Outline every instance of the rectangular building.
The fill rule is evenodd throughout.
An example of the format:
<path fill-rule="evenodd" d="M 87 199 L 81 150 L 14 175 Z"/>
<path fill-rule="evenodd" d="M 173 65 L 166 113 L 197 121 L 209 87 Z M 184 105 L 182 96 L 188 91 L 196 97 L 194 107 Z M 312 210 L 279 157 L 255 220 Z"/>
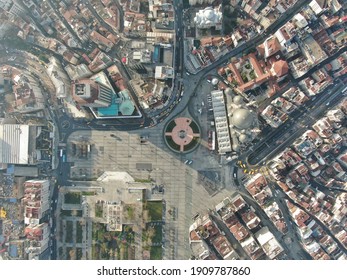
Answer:
<path fill-rule="evenodd" d="M 49 188 L 50 184 L 48 180 L 29 180 L 24 183 L 24 196 L 22 200 L 24 208 L 24 220 L 25 224 L 32 225 L 38 225 L 41 219 L 44 215 L 49 209 Z"/>
<path fill-rule="evenodd" d="M 227 114 L 225 106 L 224 96 L 223 95 L 223 91 L 219 90 L 216 90 L 211 92 L 213 110 L 215 121 L 215 125 L 217 136 L 218 150 L 219 154 L 224 154 L 228 152 L 231 152 L 231 145 L 229 129 L 228 122 Z"/>
<path fill-rule="evenodd" d="M 7 164 L 24 164 L 22 165 L 34 164 L 36 160 L 36 142 L 37 126 L 28 125 L 11 123 L 11 120 L 4 119 L 0 119 L 0 163 Z"/>

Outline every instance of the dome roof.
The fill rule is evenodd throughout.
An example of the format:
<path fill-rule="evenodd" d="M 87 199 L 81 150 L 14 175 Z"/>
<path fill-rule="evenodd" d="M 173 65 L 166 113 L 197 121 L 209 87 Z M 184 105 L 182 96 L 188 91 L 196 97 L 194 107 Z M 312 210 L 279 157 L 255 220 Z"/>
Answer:
<path fill-rule="evenodd" d="M 239 136 L 239 140 L 241 143 L 245 143 L 246 142 L 248 138 L 246 134 L 242 134 Z"/>
<path fill-rule="evenodd" d="M 208 8 L 206 9 L 205 9 L 204 13 L 204 17 L 209 20 L 212 20 L 214 18 L 215 14 L 212 8 Z"/>
<path fill-rule="evenodd" d="M 232 147 L 233 150 L 237 152 L 241 149 L 240 148 L 238 144 L 233 144 Z"/>
<path fill-rule="evenodd" d="M 212 84 L 215 85 L 217 85 L 219 81 L 217 78 L 213 78 L 212 80 Z"/>
<path fill-rule="evenodd" d="M 233 98 L 233 103 L 238 104 L 242 103 L 242 101 L 243 101 L 241 96 L 238 95 Z"/>
<path fill-rule="evenodd" d="M 252 115 L 250 111 L 246 109 L 240 108 L 234 111 L 231 121 L 233 125 L 240 129 L 246 129 L 250 128 L 254 120 Z"/>

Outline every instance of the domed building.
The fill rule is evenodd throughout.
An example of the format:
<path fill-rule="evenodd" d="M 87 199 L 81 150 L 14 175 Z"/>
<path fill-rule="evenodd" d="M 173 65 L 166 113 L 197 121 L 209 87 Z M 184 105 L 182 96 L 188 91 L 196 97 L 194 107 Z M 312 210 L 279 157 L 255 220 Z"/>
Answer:
<path fill-rule="evenodd" d="M 238 95 L 233 98 L 233 103 L 237 104 L 237 105 L 241 104 L 243 100 L 241 96 Z"/>
<path fill-rule="evenodd" d="M 219 82 L 220 81 L 216 78 L 213 78 L 212 81 L 212 85 L 216 86 Z"/>
<path fill-rule="evenodd" d="M 220 6 L 214 8 L 212 7 L 207 7 L 203 10 L 199 10 L 194 18 L 194 22 L 197 28 L 200 29 L 205 29 L 210 28 L 215 26 L 216 30 L 220 30 L 222 27 L 222 16 L 221 5 L 218 5 Z"/>
<path fill-rule="evenodd" d="M 246 103 L 242 97 L 238 95 L 229 98 L 229 103 L 227 107 L 228 114 L 229 120 L 229 125 L 230 133 L 232 141 L 232 148 L 234 152 L 238 152 L 249 142 L 253 140 L 260 131 L 259 129 L 259 125 L 256 113 L 248 107 L 252 104 L 250 103 Z"/>
<path fill-rule="evenodd" d="M 246 134 L 241 134 L 240 133 L 239 140 L 241 143 L 245 143 L 247 141 L 248 137 Z"/>
<path fill-rule="evenodd" d="M 250 111 L 246 109 L 242 108 L 238 109 L 237 109 L 233 112 L 231 120 L 231 124 L 232 124 L 239 129 L 247 129 L 251 127 L 254 121 L 254 118 Z"/>

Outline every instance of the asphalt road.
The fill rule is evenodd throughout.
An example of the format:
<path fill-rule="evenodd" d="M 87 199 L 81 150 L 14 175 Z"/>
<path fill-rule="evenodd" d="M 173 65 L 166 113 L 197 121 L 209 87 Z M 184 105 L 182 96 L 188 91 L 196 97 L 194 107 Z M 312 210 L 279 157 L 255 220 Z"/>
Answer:
<path fill-rule="evenodd" d="M 253 165 L 260 164 L 292 143 L 299 137 L 312 125 L 321 117 L 322 117 L 327 109 L 336 105 L 343 97 L 341 93 L 344 87 L 343 83 L 339 82 L 330 87 L 328 87 L 326 91 L 318 95 L 315 100 L 312 100 L 303 106 L 303 108 L 295 111 L 291 114 L 289 120 L 283 124 L 250 149 L 248 153 L 242 155 L 242 158 L 247 159 L 248 163 Z"/>
<path fill-rule="evenodd" d="M 166 108 L 158 113 L 163 115 L 156 119 L 157 123 L 164 121 L 164 119 L 173 117 L 181 113 L 187 107 L 191 97 L 196 94 L 198 84 L 204 80 L 206 76 L 215 72 L 217 67 L 227 61 L 232 57 L 249 50 L 265 40 L 267 36 L 280 27 L 287 21 L 300 9 L 311 1 L 300 1 L 292 8 L 287 11 L 286 14 L 274 23 L 263 33 L 255 37 L 249 41 L 234 49 L 225 56 L 210 65 L 195 75 L 189 75 L 184 71 L 183 60 L 183 35 L 184 30 L 182 17 L 183 13 L 181 5 L 176 5 L 181 1 L 175 0 L 176 14 L 175 22 L 176 36 L 175 55 L 174 62 L 175 70 L 183 77 L 184 95 L 181 97 L 178 91 L 178 83 L 175 84 L 175 89 L 178 94 L 174 94 L 168 105 L 170 109 Z M 316 102 L 308 103 L 307 112 L 302 112 L 305 117 L 303 127 L 296 130 L 292 137 L 288 138 L 286 142 L 275 149 L 274 139 L 283 137 L 285 131 L 289 129 L 295 129 L 299 124 L 294 121 L 302 117 L 299 111 L 293 117 L 292 123 L 292 128 L 286 124 L 265 139 L 254 147 L 255 151 L 265 143 L 269 146 L 259 152 L 254 158 L 254 162 L 260 162 L 271 155 L 270 151 L 274 153 L 288 144 L 305 130 L 305 125 L 309 125 L 323 113 L 327 109 L 325 105 L 328 101 L 331 107 L 340 100 L 341 86 L 339 91 L 334 89 L 329 95 L 328 100 L 322 95 L 318 96 Z M 124 121 L 120 120 L 103 122 L 94 120 L 89 123 L 77 121 L 67 115 L 58 118 L 57 108 L 54 110 L 55 120 L 59 128 L 61 142 L 65 142 L 70 134 L 77 130 L 91 130 L 91 129 L 112 131 L 119 130 L 124 130 L 128 131 L 146 128 L 150 131 L 153 124 L 151 118 L 146 118 L 139 120 L 130 121 L 128 120 Z M 57 175 L 58 185 L 71 185 L 68 178 L 70 164 L 60 161 L 57 171 Z M 22 64 L 24 68 L 27 60 L 19 58 L 16 62 L 6 64 Z M 53 190 L 52 200 L 55 201 L 58 196 L 58 187 Z M 53 239 L 53 251 L 52 258 L 56 258 L 56 244 Z M 52 231 L 54 233 L 56 225 L 55 219 L 53 219 Z M 62 125 L 64 121 L 68 122 L 69 126 L 63 127 Z M 56 204 L 53 204 L 53 214 L 56 210 Z M 246 157 L 252 153 L 247 153 L 242 157 Z M 68 25 L 65 20 L 61 18 L 64 23 Z M 314 72 L 315 69 L 309 70 Z M 35 75 L 40 76 L 37 72 Z M 50 54 L 51 52 L 44 51 Z M 176 103 L 181 98 L 180 102 Z"/>

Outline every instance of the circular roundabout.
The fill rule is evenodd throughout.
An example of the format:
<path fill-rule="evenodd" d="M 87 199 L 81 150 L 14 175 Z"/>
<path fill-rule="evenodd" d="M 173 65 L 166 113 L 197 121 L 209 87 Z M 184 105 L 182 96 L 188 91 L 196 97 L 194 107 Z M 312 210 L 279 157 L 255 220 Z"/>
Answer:
<path fill-rule="evenodd" d="M 166 125 L 164 138 L 167 145 L 170 149 L 176 152 L 181 153 L 186 153 L 190 152 L 196 148 L 199 144 L 200 140 L 200 129 L 195 121 L 189 118 L 181 117 L 172 120 Z"/>

